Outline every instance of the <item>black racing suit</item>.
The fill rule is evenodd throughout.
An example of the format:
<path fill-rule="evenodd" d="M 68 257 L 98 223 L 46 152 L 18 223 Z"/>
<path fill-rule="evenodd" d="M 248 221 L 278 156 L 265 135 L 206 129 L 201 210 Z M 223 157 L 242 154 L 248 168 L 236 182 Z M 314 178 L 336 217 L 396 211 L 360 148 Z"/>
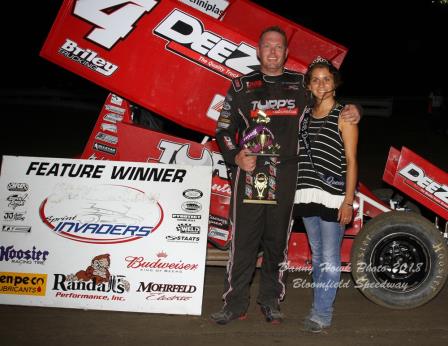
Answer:
<path fill-rule="evenodd" d="M 223 299 L 225 303 L 225 308 L 235 313 L 245 313 L 249 304 L 249 290 L 259 251 L 263 251 L 259 294 L 257 300 L 259 304 L 277 307 L 285 292 L 283 272 L 287 254 L 287 243 L 291 227 L 293 200 L 296 188 L 297 170 L 297 161 L 282 163 L 281 157 L 290 157 L 298 154 L 298 130 L 299 118 L 306 105 L 306 92 L 303 86 L 303 75 L 298 73 L 285 70 L 281 76 L 269 76 L 257 71 L 233 80 L 225 100 L 217 125 L 216 136 L 226 163 L 231 167 L 232 179 L 232 198 L 230 212 L 230 219 L 232 223 L 232 240 L 227 268 Z M 267 125 L 274 135 L 274 142 L 280 145 L 280 159 L 276 166 L 276 185 L 275 197 L 278 205 L 244 203 L 246 173 L 235 164 L 235 156 L 242 148 L 239 142 L 244 136 L 249 128 L 254 128 L 257 109 L 263 110 L 271 119 Z M 257 156 L 257 165 L 264 165 L 268 159 Z"/>

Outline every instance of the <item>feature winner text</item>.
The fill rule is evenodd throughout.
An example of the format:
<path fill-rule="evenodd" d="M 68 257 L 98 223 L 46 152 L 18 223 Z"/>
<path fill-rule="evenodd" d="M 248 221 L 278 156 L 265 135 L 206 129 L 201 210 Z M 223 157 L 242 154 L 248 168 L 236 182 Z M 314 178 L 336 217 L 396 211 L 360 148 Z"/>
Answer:
<path fill-rule="evenodd" d="M 106 165 L 86 163 L 62 163 L 40 162 L 31 162 L 26 172 L 26 175 L 79 178 L 89 178 L 98 179 L 103 178 L 103 175 L 109 175 L 108 170 L 106 170 Z M 119 166 L 113 165 L 110 174 L 110 179 L 115 180 L 136 180 L 140 181 L 173 182 L 182 183 L 187 173 L 186 169 L 181 169 L 161 167 L 148 167 L 126 166 Z"/>

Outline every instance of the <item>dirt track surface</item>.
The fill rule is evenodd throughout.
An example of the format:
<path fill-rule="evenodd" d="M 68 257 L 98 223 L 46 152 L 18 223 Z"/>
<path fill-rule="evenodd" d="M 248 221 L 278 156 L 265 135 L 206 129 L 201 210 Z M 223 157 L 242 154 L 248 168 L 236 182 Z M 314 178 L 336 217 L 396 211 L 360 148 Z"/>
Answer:
<path fill-rule="evenodd" d="M 272 325 L 265 322 L 253 298 L 246 321 L 236 320 L 225 326 L 218 326 L 209 321 L 208 316 L 213 312 L 220 309 L 224 267 L 208 267 L 206 271 L 203 305 L 203 312 L 201 316 L 168 315 L 125 312 L 83 310 L 0 305 L 0 313 L 2 320 L 0 331 L 2 345 L 152 345 L 276 345 L 393 345 L 439 345 L 448 344 L 448 286 L 431 302 L 417 309 L 402 311 L 392 310 L 376 305 L 365 298 L 354 286 L 350 274 L 344 273 L 342 277 L 344 282 L 349 282 L 348 288 L 340 288 L 335 306 L 334 324 L 325 334 L 310 334 L 300 330 L 302 320 L 307 313 L 311 302 L 312 292 L 311 288 L 293 288 L 298 278 L 310 282 L 310 275 L 306 273 L 290 273 L 287 280 L 287 296 L 281 307 L 286 317 L 282 325 Z M 252 288 L 252 298 L 257 295 L 259 274 L 257 271 Z"/>

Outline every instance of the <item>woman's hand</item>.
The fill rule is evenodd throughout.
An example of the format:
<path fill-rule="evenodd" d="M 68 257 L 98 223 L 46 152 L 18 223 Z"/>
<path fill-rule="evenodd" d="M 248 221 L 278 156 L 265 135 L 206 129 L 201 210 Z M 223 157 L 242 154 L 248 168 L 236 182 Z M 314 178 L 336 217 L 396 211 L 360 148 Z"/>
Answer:
<path fill-rule="evenodd" d="M 346 225 L 350 223 L 352 219 L 353 215 L 353 207 L 352 203 L 349 203 L 344 201 L 341 205 L 338 211 L 338 220 L 341 225 Z"/>

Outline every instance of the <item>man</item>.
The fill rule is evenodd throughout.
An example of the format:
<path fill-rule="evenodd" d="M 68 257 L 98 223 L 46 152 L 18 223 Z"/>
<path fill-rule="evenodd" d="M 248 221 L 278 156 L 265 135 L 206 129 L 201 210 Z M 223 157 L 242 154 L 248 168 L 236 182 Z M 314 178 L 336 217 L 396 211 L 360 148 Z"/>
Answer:
<path fill-rule="evenodd" d="M 235 319 L 244 319 L 249 305 L 249 291 L 259 251 L 263 252 L 259 293 L 256 299 L 267 322 L 275 324 L 281 323 L 283 318 L 279 305 L 285 293 L 281 263 L 286 260 L 288 238 L 291 226 L 291 216 L 297 176 L 297 161 L 281 159 L 296 156 L 298 152 L 298 130 L 299 118 L 307 103 L 307 92 L 304 87 L 302 74 L 286 70 L 284 66 L 288 52 L 286 34 L 281 28 L 274 26 L 264 30 L 260 36 L 257 51 L 261 69 L 233 80 L 227 95 L 217 124 L 216 137 L 225 160 L 232 170 L 232 197 L 230 215 L 233 235 L 227 267 L 223 299 L 224 307 L 209 317 L 218 324 L 226 324 Z M 265 124 L 270 134 L 270 139 L 277 147 L 279 158 L 258 157 L 250 155 L 252 151 L 240 144 L 259 123 Z M 257 182 L 253 172 L 264 166 L 269 166 L 272 173 L 265 188 L 275 202 L 258 204 L 251 202 L 250 186 Z M 359 121 L 359 113 L 353 105 L 346 113 L 355 115 L 349 119 Z"/>

